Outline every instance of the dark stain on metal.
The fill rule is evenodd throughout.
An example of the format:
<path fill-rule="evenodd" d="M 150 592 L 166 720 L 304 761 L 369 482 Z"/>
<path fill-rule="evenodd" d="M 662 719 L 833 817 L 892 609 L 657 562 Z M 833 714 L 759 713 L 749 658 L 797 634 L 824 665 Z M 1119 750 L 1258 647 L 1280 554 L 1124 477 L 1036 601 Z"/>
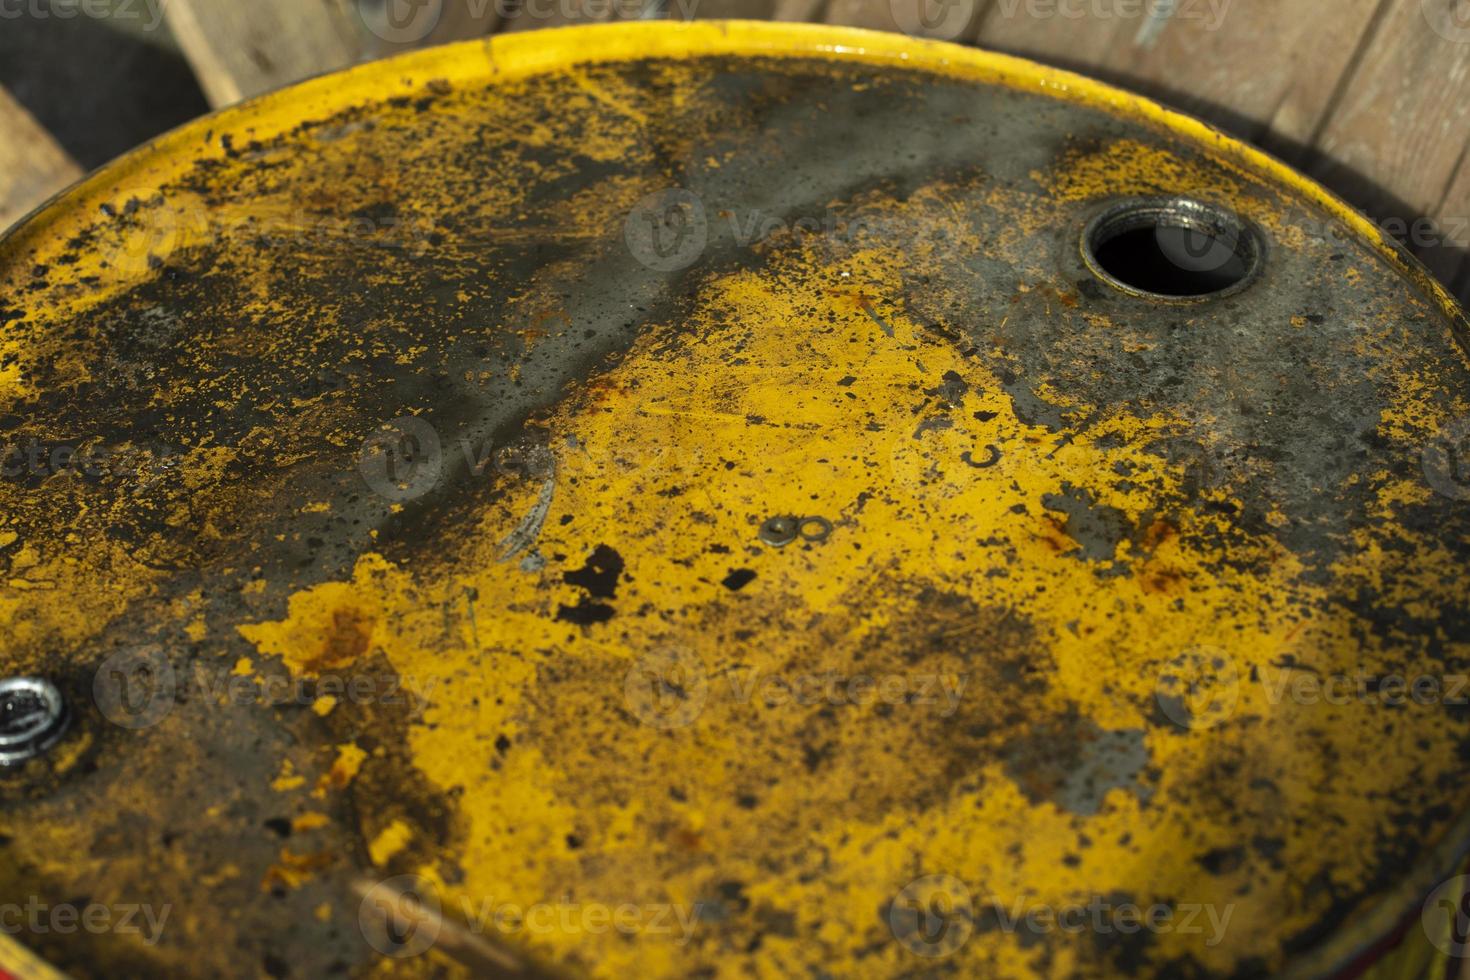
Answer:
<path fill-rule="evenodd" d="M 558 620 L 585 626 L 608 622 L 615 614 L 615 609 L 611 606 L 582 597 L 575 606 L 559 604 L 556 616 Z"/>
<path fill-rule="evenodd" d="M 1044 508 L 1065 515 L 1064 530 L 1080 547 L 1080 555 L 1088 561 L 1107 562 L 1114 559 L 1118 546 L 1128 535 L 1130 526 L 1126 515 L 1116 509 L 1098 503 L 1088 490 L 1064 483 L 1062 494 L 1048 494 L 1042 498 Z"/>
<path fill-rule="evenodd" d="M 732 592 L 739 591 L 756 578 L 756 572 L 750 569 L 743 568 L 733 570 L 723 579 L 721 584 Z"/>
<path fill-rule="evenodd" d="M 582 588 L 592 597 L 604 599 L 615 598 L 619 580 L 624 570 L 624 560 L 618 552 L 605 544 L 598 544 L 582 568 L 565 572 L 563 578 L 567 584 Z"/>
<path fill-rule="evenodd" d="M 1154 794 L 1144 774 L 1149 761 L 1143 729 L 1105 731 L 1089 718 L 1083 718 L 1073 711 L 1056 717 L 1009 741 L 1002 751 L 1008 773 L 1024 793 L 1035 802 L 1051 802 L 1068 811 L 1082 815 L 1098 814 L 1109 792 L 1118 788 L 1132 793 L 1145 802 Z"/>
<path fill-rule="evenodd" d="M 943 376 L 941 383 L 933 388 L 925 389 L 924 394 L 939 397 L 945 404 L 947 408 L 960 404 L 964 397 L 970 391 L 970 385 L 959 373 L 953 370 L 948 370 Z"/>

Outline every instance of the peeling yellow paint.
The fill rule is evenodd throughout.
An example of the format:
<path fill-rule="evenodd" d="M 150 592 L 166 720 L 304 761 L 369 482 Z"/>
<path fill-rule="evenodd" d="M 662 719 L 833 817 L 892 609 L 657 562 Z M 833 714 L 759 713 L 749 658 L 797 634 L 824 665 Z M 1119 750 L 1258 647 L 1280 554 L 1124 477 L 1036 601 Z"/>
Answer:
<path fill-rule="evenodd" d="M 382 866 L 403 850 L 413 836 L 413 829 L 402 820 L 393 820 L 368 844 L 370 858 L 375 865 Z"/>

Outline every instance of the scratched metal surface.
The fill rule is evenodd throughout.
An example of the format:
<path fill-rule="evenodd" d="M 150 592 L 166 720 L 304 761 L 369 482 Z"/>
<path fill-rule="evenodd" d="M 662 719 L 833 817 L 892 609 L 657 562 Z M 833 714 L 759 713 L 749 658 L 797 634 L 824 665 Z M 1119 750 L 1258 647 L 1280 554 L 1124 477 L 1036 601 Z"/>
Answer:
<path fill-rule="evenodd" d="M 0 663 L 57 680 L 79 712 L 72 736 L 46 760 L 0 778 L 0 880 L 6 892 L 171 908 L 155 945 L 134 934 L 27 938 L 74 975 L 426 975 L 459 969 L 439 952 L 381 959 L 360 931 L 353 881 L 422 875 L 452 917 L 511 904 L 636 906 L 639 929 L 484 928 L 572 975 L 1236 976 L 1331 967 L 1342 935 L 1380 930 L 1447 869 L 1467 800 L 1463 706 L 1295 703 L 1279 686 L 1298 677 L 1465 674 L 1470 508 L 1426 476 L 1424 447 L 1470 409 L 1462 328 L 1425 285 L 1303 191 L 1153 118 L 1031 89 L 1016 66 L 901 68 L 862 54 L 766 57 L 704 51 L 708 28 L 637 27 L 462 47 L 199 123 L 99 179 L 0 246 L 0 419 L 7 445 L 42 449 L 0 481 Z M 1091 277 L 1077 250 L 1081 227 L 1120 197 L 1183 194 L 1230 208 L 1260 229 L 1269 251 L 1259 280 L 1236 296 L 1181 306 L 1130 298 Z M 1220 929 L 1124 932 L 1006 929 L 999 909 L 1079 906 L 1095 899 L 1229 913 Z M 958 884 L 974 912 L 934 938 L 912 909 Z M 630 35 L 684 30 L 690 56 L 636 58 Z M 782 548 L 760 541 L 762 523 L 786 515 L 830 521 Z M 504 70 L 535 43 L 561 46 L 562 65 Z M 56 463 L 62 445 L 92 452 L 101 465 Z M 687 235 L 652 228 L 672 203 Z M 865 676 L 891 689 L 861 696 L 846 682 Z"/>

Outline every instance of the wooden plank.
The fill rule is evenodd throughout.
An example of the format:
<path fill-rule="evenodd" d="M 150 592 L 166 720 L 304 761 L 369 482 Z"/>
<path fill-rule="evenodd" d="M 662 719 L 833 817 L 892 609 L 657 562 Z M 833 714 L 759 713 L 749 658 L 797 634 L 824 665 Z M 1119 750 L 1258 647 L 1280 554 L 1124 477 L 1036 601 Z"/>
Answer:
<path fill-rule="evenodd" d="M 825 23 L 902 33 L 912 36 L 954 41 L 964 41 L 973 35 L 988 0 L 829 0 L 822 18 Z"/>
<path fill-rule="evenodd" d="M 362 51 L 365 58 L 385 57 L 418 47 L 482 37 L 496 30 L 500 23 L 500 11 L 506 7 L 506 0 L 340 0 L 360 19 L 364 28 Z"/>
<path fill-rule="evenodd" d="M 676 19 L 742 19 L 757 20 L 806 21 L 812 20 L 820 10 L 820 0 L 692 0 L 668 0 L 665 10 L 666 16 Z"/>
<path fill-rule="evenodd" d="M 429 45 L 482 37 L 494 31 L 498 27 L 503 0 L 444 0 L 444 8 L 440 19 L 431 32 L 420 44 Z"/>
<path fill-rule="evenodd" d="M 1094 75 L 1115 46 L 1118 38 L 1137 26 L 1139 15 L 1129 16 L 1131 9 L 1120 12 L 1112 6 L 1121 0 L 989 0 L 981 14 L 974 38 L 979 45 Z"/>
<path fill-rule="evenodd" d="M 1422 244 L 1416 251 L 1432 272 L 1444 282 L 1466 307 L 1470 309 L 1470 154 L 1465 154 L 1461 159 L 1444 197 L 1434 214 L 1433 240 Z"/>
<path fill-rule="evenodd" d="M 1187 0 L 1175 7 L 1172 16 L 1152 21 L 1141 18 L 1114 37 L 1113 46 L 1102 63 L 1104 73 L 1173 106 L 1209 119 L 1245 138 L 1259 141 L 1292 155 L 1310 140 L 1321 124 L 1367 30 L 1373 22 L 1381 0 L 1334 0 L 1330 16 L 1324 16 L 1320 0 Z"/>
<path fill-rule="evenodd" d="M 220 107 L 319 73 L 350 65 L 362 55 L 362 29 L 338 0 L 171 0 L 165 7 L 167 22 L 212 106 Z"/>
<path fill-rule="evenodd" d="M 4 88 L 0 86 L 0 230 L 7 228 L 44 201 L 82 176 L 81 169 L 50 135 Z"/>
<path fill-rule="evenodd" d="M 701 0 L 518 0 L 520 8 L 507 15 L 503 29 L 511 31 L 520 31 L 572 25 L 661 17 L 666 9 L 670 16 L 681 19 L 680 11 L 698 10 Z"/>
<path fill-rule="evenodd" d="M 898 29 L 889 11 L 886 0 L 829 0 L 823 15 L 824 22 L 835 25 L 894 31 Z"/>
<path fill-rule="evenodd" d="M 1210 120 L 1246 138 L 1261 139 L 1280 153 L 1311 137 L 1325 113 L 1365 28 L 1372 20 L 1380 0 L 1337 0 L 1331 17 L 1323 17 L 1319 0 L 1179 0 L 1173 5 L 1156 0 L 988 0 L 974 38 L 982 46 L 1018 54 L 1090 74 L 1146 94 Z"/>
<path fill-rule="evenodd" d="M 823 20 L 825 0 L 774 0 L 771 19 L 776 21 L 793 22 L 815 22 Z"/>
<path fill-rule="evenodd" d="M 1270 118 L 1264 142 L 1268 148 L 1299 163 L 1305 159 L 1301 150 L 1309 149 L 1346 84 L 1359 66 L 1358 60 L 1370 39 L 1377 33 L 1379 21 L 1389 5 L 1382 0 L 1340 0 L 1330 17 L 1322 18 L 1320 4 L 1314 0 L 1289 0 L 1291 32 L 1290 45 L 1273 45 L 1273 56 L 1291 65 L 1285 70 L 1291 80 Z"/>
<path fill-rule="evenodd" d="M 1327 183 L 1354 187 L 1359 204 L 1378 214 L 1429 215 L 1439 213 L 1465 156 L 1470 132 L 1470 98 L 1466 97 L 1470 73 L 1470 26 L 1458 27 L 1452 19 L 1454 5 L 1446 0 L 1386 0 L 1386 9 L 1353 74 L 1313 142 L 1317 157 L 1310 169 Z"/>
<path fill-rule="evenodd" d="M 1315 135 L 1304 168 L 1373 216 L 1386 230 L 1405 240 L 1435 275 L 1464 301 L 1470 301 L 1470 97 L 1470 23 L 1456 17 L 1456 0 L 1383 0 L 1383 10 L 1352 71 Z"/>

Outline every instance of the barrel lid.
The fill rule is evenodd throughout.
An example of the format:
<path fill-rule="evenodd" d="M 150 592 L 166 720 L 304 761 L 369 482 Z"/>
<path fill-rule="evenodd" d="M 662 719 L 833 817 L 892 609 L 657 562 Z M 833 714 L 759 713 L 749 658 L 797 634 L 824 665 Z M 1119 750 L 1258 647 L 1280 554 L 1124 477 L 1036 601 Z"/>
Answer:
<path fill-rule="evenodd" d="M 506 946 L 554 970 L 601 975 L 889 975 L 934 969 L 980 976 L 1326 974 L 1393 932 L 1464 855 L 1470 607 L 1462 576 L 1470 547 L 1470 381 L 1464 316 L 1413 261 L 1315 184 L 1202 124 L 1100 84 L 986 51 L 806 25 L 646 23 L 512 35 L 422 52 L 313 81 L 194 122 L 89 177 L 0 241 L 4 673 L 52 678 L 77 708 L 70 737 L 42 761 L 5 772 L 8 889 L 175 910 L 159 936 L 83 936 L 44 950 L 63 966 L 234 971 L 252 956 L 312 976 L 390 956 Z M 433 896 L 430 942 L 376 933 L 362 883 Z"/>

